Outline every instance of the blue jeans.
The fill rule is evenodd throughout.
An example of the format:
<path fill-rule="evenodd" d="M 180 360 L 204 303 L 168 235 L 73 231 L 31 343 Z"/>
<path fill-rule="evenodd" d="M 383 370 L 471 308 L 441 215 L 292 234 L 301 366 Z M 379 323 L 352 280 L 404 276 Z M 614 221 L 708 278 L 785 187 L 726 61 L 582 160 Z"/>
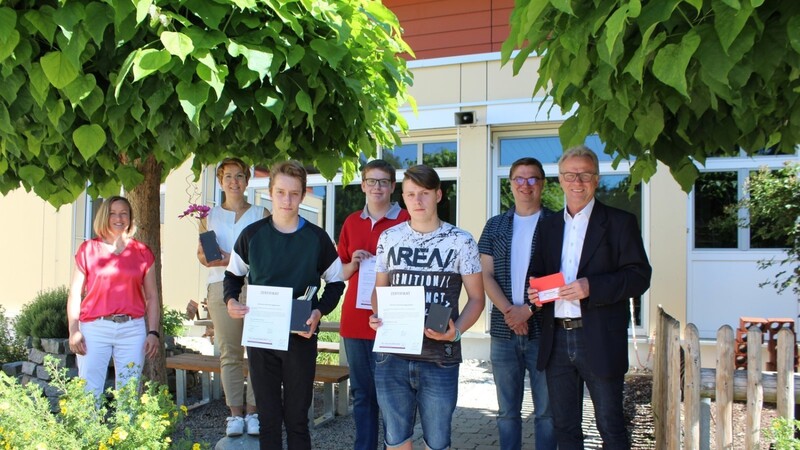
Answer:
<path fill-rule="evenodd" d="M 624 375 L 612 377 L 600 377 L 595 375 L 589 365 L 584 342 L 583 328 L 567 330 L 556 326 L 551 356 L 546 369 L 547 382 L 551 400 L 551 407 L 555 422 L 555 430 L 560 450 L 584 449 L 584 437 L 581 425 L 582 417 L 583 387 L 585 382 L 593 402 L 597 427 L 603 441 L 603 448 L 610 450 L 626 450 L 630 449 L 623 411 L 623 397 Z"/>
<path fill-rule="evenodd" d="M 408 360 L 393 354 L 377 353 L 375 381 L 379 404 L 386 426 L 386 446 L 391 447 L 402 445 L 412 438 L 417 410 L 419 410 L 425 444 L 432 450 L 446 449 L 450 447 L 452 418 L 457 403 L 459 363 L 446 364 Z"/>
<path fill-rule="evenodd" d="M 527 370 L 529 375 L 534 407 L 534 420 L 535 444 L 536 450 L 556 450 L 553 419 L 550 409 L 546 378 L 544 372 L 536 370 L 539 345 L 539 339 L 529 340 L 527 336 L 512 335 L 511 339 L 491 338 L 491 353 L 492 369 L 499 407 L 497 422 L 501 450 L 518 450 L 522 448 L 521 433 L 521 410 L 524 392 L 524 381 Z"/>
<path fill-rule="evenodd" d="M 375 450 L 378 445 L 378 426 L 379 410 L 374 378 L 375 374 L 375 354 L 373 350 L 374 340 L 347 338 L 342 338 L 350 371 L 350 391 L 353 396 L 353 412 L 356 431 L 354 450 Z"/>

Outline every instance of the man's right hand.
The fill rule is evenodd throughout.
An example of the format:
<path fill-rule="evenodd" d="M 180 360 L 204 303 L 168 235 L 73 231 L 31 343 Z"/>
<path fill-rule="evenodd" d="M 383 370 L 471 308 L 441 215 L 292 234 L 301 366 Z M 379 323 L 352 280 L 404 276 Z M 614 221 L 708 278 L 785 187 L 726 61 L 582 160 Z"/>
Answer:
<path fill-rule="evenodd" d="M 231 298 L 227 303 L 227 307 L 228 313 L 231 318 L 238 319 L 242 319 L 249 312 L 249 308 L 235 299 Z"/>

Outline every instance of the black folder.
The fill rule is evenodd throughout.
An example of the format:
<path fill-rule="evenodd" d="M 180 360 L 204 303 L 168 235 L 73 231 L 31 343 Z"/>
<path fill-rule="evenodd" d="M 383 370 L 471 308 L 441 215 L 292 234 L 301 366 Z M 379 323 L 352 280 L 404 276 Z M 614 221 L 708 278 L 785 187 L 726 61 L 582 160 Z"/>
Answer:
<path fill-rule="evenodd" d="M 446 332 L 449 323 L 451 312 L 451 307 L 446 307 L 440 304 L 433 303 L 429 305 L 428 314 L 426 320 L 425 327 L 440 333 Z"/>
<path fill-rule="evenodd" d="M 206 261 L 209 262 L 220 260 L 223 258 L 217 241 L 215 232 L 212 230 L 210 231 L 204 232 L 199 235 L 201 247 L 202 247 Z"/>

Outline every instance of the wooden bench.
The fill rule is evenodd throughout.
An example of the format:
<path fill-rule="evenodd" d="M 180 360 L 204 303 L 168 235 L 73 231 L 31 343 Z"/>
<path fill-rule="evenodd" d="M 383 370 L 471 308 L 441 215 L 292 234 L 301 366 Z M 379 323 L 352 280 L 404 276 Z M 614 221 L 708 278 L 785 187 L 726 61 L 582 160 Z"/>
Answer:
<path fill-rule="evenodd" d="M 313 404 L 309 411 L 310 426 L 314 427 L 333 419 L 335 415 L 345 415 L 349 413 L 348 403 L 349 399 L 349 368 L 345 366 L 316 364 L 315 381 L 323 383 L 323 412 L 319 417 L 314 417 L 313 410 Z M 186 371 L 193 371 L 201 372 L 202 394 L 204 399 L 188 407 L 191 409 L 207 403 L 211 400 L 211 373 L 219 374 L 221 370 L 219 356 L 186 353 L 166 358 L 166 368 L 176 369 L 176 402 L 179 406 L 186 404 Z M 334 384 L 338 389 L 338 401 L 336 401 L 334 393 Z M 244 369 L 245 377 L 248 372 L 248 365 L 245 364 Z"/>

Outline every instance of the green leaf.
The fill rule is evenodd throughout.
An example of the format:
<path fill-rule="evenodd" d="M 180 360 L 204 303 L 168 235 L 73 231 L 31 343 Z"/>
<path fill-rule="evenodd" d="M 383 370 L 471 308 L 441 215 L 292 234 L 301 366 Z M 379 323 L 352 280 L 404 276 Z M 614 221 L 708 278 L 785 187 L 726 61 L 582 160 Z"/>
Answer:
<path fill-rule="evenodd" d="M 29 69 L 28 74 L 30 81 L 30 87 L 29 91 L 32 97 L 39 107 L 43 107 L 50 89 L 50 85 L 39 63 L 33 63 Z"/>
<path fill-rule="evenodd" d="M 75 145 L 85 160 L 88 161 L 106 144 L 106 135 L 102 128 L 96 124 L 84 125 L 76 129 L 72 137 Z"/>
<path fill-rule="evenodd" d="M 4 104 L 0 103 L 0 130 L 4 133 L 10 134 L 14 134 L 15 130 L 11 124 L 9 113 L 7 109 Z"/>
<path fill-rule="evenodd" d="M 612 65 L 615 63 L 612 59 L 611 55 L 613 55 L 616 47 L 625 28 L 628 15 L 628 6 L 623 6 L 615 11 L 606 22 L 604 36 L 605 34 L 604 47 L 607 53 L 603 52 L 597 52 L 602 56 L 604 53 L 610 56 L 605 61 Z"/>
<path fill-rule="evenodd" d="M 337 68 L 339 63 L 342 59 L 350 50 L 350 49 L 332 42 L 321 39 L 315 39 L 311 41 L 310 47 L 318 53 L 326 61 L 334 68 Z"/>
<path fill-rule="evenodd" d="M 16 48 L 20 41 L 20 34 L 16 29 L 12 29 L 8 34 L 0 33 L 0 35 L 4 35 L 5 40 L 0 44 L 0 63 L 13 54 Z"/>
<path fill-rule="evenodd" d="M 122 183 L 125 189 L 131 189 L 140 184 L 144 179 L 144 175 L 139 172 L 136 168 L 129 166 L 124 165 L 119 167 L 117 171 L 117 175 L 119 179 Z"/>
<path fill-rule="evenodd" d="M 800 16 L 797 15 L 790 18 L 787 22 L 787 33 L 791 47 L 796 51 L 794 52 L 800 53 Z"/>
<path fill-rule="evenodd" d="M 199 17 L 210 29 L 218 29 L 221 22 L 231 11 L 229 8 L 212 1 L 194 0 L 187 0 L 183 5 Z"/>
<path fill-rule="evenodd" d="M 232 0 L 234 4 L 243 10 L 255 8 L 257 4 L 255 0 Z"/>
<path fill-rule="evenodd" d="M 210 54 L 198 60 L 202 62 L 197 67 L 196 71 L 199 77 L 209 85 L 215 92 L 217 99 L 222 97 L 225 80 L 229 72 L 226 65 L 216 66 Z"/>
<path fill-rule="evenodd" d="M 36 31 L 38 31 L 47 42 L 52 44 L 57 27 L 52 17 L 53 8 L 48 6 L 44 6 L 37 10 L 30 10 L 24 15 L 25 19 L 33 25 Z"/>
<path fill-rule="evenodd" d="M 9 35 L 8 30 L 15 30 L 16 26 L 17 17 L 16 13 L 13 9 L 6 7 L 0 7 L 0 30 L 6 30 L 0 34 L 0 44 L 6 43 Z"/>
<path fill-rule="evenodd" d="M 571 0 L 550 0 L 550 4 L 558 10 L 571 15 L 574 15 L 571 5 Z M 533 0 L 532 3 L 536 3 L 538 2 L 545 3 L 544 1 L 538 0 Z"/>
<path fill-rule="evenodd" d="M 58 89 L 62 89 L 78 77 L 79 71 L 60 51 L 56 51 L 48 53 L 40 59 L 42 69 L 44 73 L 51 85 Z"/>
<path fill-rule="evenodd" d="M 77 105 L 91 93 L 96 86 L 96 81 L 94 75 L 88 74 L 77 78 L 64 88 L 64 93 L 73 105 Z"/>
<path fill-rule="evenodd" d="M 136 6 L 136 23 L 139 24 L 143 21 L 148 17 L 150 8 L 153 4 L 152 0 L 135 0 L 134 2 Z"/>
<path fill-rule="evenodd" d="M 83 4 L 76 2 L 66 2 L 53 12 L 53 18 L 56 24 L 64 30 L 71 32 L 74 31 L 74 26 L 86 17 L 86 16 Z"/>
<path fill-rule="evenodd" d="M 179 57 L 181 61 L 185 61 L 186 56 L 190 54 L 195 48 L 191 38 L 182 33 L 166 31 L 161 34 L 160 39 L 166 50 L 171 54 Z"/>
<path fill-rule="evenodd" d="M 46 173 L 42 168 L 32 165 L 24 165 L 18 169 L 18 174 L 21 180 L 28 186 L 35 186 L 44 179 Z"/>
<path fill-rule="evenodd" d="M 106 27 L 114 20 L 110 10 L 110 7 L 104 3 L 98 2 L 91 2 L 86 7 L 86 17 L 91 18 L 91 20 L 84 21 L 83 24 L 89 34 L 96 44 L 101 45 Z"/>
<path fill-rule="evenodd" d="M 296 102 L 299 109 L 304 112 L 308 115 L 308 119 L 312 127 L 314 122 L 314 109 L 312 105 L 311 99 L 308 93 L 301 90 L 297 92 L 295 98 Z"/>
<path fill-rule="evenodd" d="M 659 80 L 675 89 L 685 97 L 688 97 L 686 75 L 686 70 L 692 56 L 697 49 L 700 43 L 700 38 L 694 30 L 693 30 L 684 35 L 679 44 L 669 44 L 663 47 L 656 55 L 653 65 L 653 73 Z"/>
<path fill-rule="evenodd" d="M 47 163 L 50 169 L 54 172 L 56 172 L 66 165 L 67 161 L 63 155 L 59 154 L 50 154 Z"/>
<path fill-rule="evenodd" d="M 751 15 L 752 11 L 752 7 L 748 1 L 744 6 L 740 5 L 733 7 L 727 2 L 727 6 L 717 2 L 712 2 L 712 7 L 715 13 L 714 25 L 724 51 L 727 52 L 730 46 L 742 31 Z"/>
<path fill-rule="evenodd" d="M 170 62 L 171 58 L 171 54 L 164 50 L 146 49 L 138 51 L 133 61 L 133 66 L 134 82 L 140 80 L 157 71 Z"/>
<path fill-rule="evenodd" d="M 115 88 L 114 93 L 115 99 L 119 100 L 121 87 L 124 82 L 127 75 L 133 67 L 134 62 L 139 56 L 141 49 L 137 49 L 129 54 L 124 61 L 120 69 L 120 71 L 117 75 L 114 81 L 114 86 Z"/>
<path fill-rule="evenodd" d="M 48 100 L 46 107 L 47 116 L 49 120 L 54 127 L 59 128 L 59 122 L 65 114 L 66 108 L 63 101 L 60 99 L 56 100 Z"/>
<path fill-rule="evenodd" d="M 634 119 L 636 124 L 636 128 L 634 132 L 634 136 L 639 143 L 646 147 L 650 147 L 656 140 L 662 132 L 664 128 L 664 117 L 663 110 L 659 104 L 654 102 L 649 104 L 634 111 Z"/>
<path fill-rule="evenodd" d="M 206 83 L 201 83 L 191 84 L 193 83 L 180 82 L 177 86 L 176 90 L 180 104 L 190 121 L 199 127 L 199 118 L 202 107 L 208 99 L 209 87 Z"/>

